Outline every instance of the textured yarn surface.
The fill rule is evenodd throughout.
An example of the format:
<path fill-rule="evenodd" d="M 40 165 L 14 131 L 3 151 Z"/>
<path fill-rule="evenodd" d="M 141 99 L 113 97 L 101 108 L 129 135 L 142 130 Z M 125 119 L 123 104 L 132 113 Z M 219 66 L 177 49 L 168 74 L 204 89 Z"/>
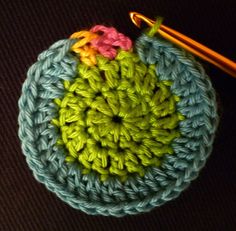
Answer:
<path fill-rule="evenodd" d="M 28 163 L 36 178 L 62 199 L 72 206 L 90 214 L 121 216 L 145 212 L 178 196 L 198 174 L 211 150 L 217 123 L 217 117 L 215 97 L 213 88 L 201 65 L 189 54 L 157 36 L 151 37 L 144 34 L 140 36 L 132 50 L 130 39 L 111 29 L 101 26 L 94 27 L 102 30 L 102 34 L 96 33 L 92 30 L 72 35 L 71 39 L 58 41 L 40 55 L 37 62 L 29 69 L 19 102 L 20 111 L 19 118 L 19 136 L 22 142 L 22 149 Z M 108 39 L 107 30 L 112 30 L 117 37 Z M 109 174 L 122 177 L 108 177 Z M 124 121 L 130 125 L 124 127 Z M 131 173 L 139 173 L 126 177 Z M 138 148 L 134 142 L 139 142 Z"/>
<path fill-rule="evenodd" d="M 85 64 L 79 64 L 77 70 L 78 76 L 73 82 L 65 81 L 64 84 L 66 93 L 62 99 L 55 100 L 56 104 L 60 107 L 58 119 L 54 119 L 53 123 L 57 125 L 61 130 L 62 138 L 57 142 L 61 145 L 66 147 L 69 155 L 65 158 L 69 162 L 78 162 L 83 164 L 83 173 L 89 173 L 91 168 L 103 176 L 100 179 L 105 180 L 110 175 L 117 175 L 124 181 L 127 177 L 128 173 L 138 173 L 142 177 L 146 166 L 160 166 L 160 160 L 164 154 L 173 154 L 173 149 L 170 144 L 174 138 L 181 136 L 177 127 L 179 122 L 183 117 L 181 114 L 176 112 L 176 101 L 179 100 L 177 96 L 172 95 L 169 89 L 171 82 L 167 81 L 158 82 L 155 72 L 155 66 L 151 65 L 148 67 L 142 63 L 137 55 L 124 51 L 120 51 L 115 60 L 111 62 L 107 59 L 101 56 L 97 57 L 97 66 L 89 67 Z"/>

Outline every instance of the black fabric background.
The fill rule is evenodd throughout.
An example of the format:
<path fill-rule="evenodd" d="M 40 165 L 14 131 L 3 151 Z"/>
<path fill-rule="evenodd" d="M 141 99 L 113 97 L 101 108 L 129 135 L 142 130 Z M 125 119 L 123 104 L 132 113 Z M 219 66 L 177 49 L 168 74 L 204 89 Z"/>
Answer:
<path fill-rule="evenodd" d="M 153 18 L 158 15 L 163 16 L 165 24 L 197 40 L 228 57 L 235 60 L 236 44 L 235 26 L 236 22 L 236 5 L 235 0 L 208 0 L 202 1 L 178 0 L 99 0 L 95 1 L 86 0 L 0 0 L 0 106 L 1 110 L 0 127 L 0 231 L 37 230 L 44 231 L 59 230 L 115 230 L 129 231 L 137 230 L 236 230 L 236 183 L 236 138 L 236 80 L 209 64 L 202 62 L 211 78 L 218 96 L 221 118 L 213 152 L 201 174 L 179 198 L 149 213 L 121 218 L 94 216 L 87 215 L 68 206 L 34 179 L 22 153 L 17 135 L 18 127 L 17 123 L 18 109 L 17 102 L 21 92 L 21 86 L 26 77 L 26 72 L 29 66 L 36 61 L 37 55 L 56 41 L 67 37 L 74 32 L 84 28 L 88 28 L 95 24 L 113 25 L 119 30 L 134 39 L 141 33 L 131 22 L 128 15 L 128 11 L 135 10 Z"/>

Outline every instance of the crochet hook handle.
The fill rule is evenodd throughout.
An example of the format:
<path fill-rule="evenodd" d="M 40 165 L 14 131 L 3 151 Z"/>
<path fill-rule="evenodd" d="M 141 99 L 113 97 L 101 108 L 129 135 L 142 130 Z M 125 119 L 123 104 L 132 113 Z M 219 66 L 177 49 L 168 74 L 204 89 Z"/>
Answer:
<path fill-rule="evenodd" d="M 182 34 L 162 24 L 159 28 L 158 31 L 159 34 L 168 40 L 185 49 L 195 55 L 211 63 L 225 72 L 229 74 L 234 77 L 236 77 L 236 63 L 229 59 L 216 52 L 205 46 Z M 149 26 L 153 26 L 155 22 L 156 21 L 154 21 L 139 13 L 135 12 L 130 12 L 129 14 L 132 21 L 137 27 L 140 27 L 141 21 L 142 21 L 146 22 Z"/>

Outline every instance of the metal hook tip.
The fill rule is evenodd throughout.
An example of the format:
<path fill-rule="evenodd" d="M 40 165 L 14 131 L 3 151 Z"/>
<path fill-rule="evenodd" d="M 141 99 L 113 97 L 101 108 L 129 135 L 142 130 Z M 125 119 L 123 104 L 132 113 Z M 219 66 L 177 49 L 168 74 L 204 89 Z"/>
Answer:
<path fill-rule="evenodd" d="M 131 11 L 133 12 L 129 12 L 129 17 L 130 15 L 131 20 L 134 24 L 136 26 L 140 28 L 141 23 L 141 19 L 137 16 L 140 14 L 136 12 Z"/>

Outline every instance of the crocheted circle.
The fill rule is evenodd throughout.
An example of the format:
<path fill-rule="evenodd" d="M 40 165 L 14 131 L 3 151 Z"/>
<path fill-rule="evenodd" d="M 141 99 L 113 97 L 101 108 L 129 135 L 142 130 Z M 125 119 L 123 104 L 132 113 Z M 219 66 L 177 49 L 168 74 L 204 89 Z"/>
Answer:
<path fill-rule="evenodd" d="M 56 42 L 47 50 L 40 54 L 36 63 L 29 69 L 19 102 L 19 136 L 22 142 L 22 149 L 27 161 L 37 180 L 43 183 L 63 200 L 72 206 L 90 214 L 120 216 L 145 212 L 178 196 L 198 174 L 210 153 L 217 124 L 216 102 L 213 88 L 201 65 L 189 54 L 157 36 L 151 37 L 145 34 L 140 36 L 133 47 L 130 39 L 112 28 L 98 25 L 87 31 L 77 32 L 67 39 Z"/>

